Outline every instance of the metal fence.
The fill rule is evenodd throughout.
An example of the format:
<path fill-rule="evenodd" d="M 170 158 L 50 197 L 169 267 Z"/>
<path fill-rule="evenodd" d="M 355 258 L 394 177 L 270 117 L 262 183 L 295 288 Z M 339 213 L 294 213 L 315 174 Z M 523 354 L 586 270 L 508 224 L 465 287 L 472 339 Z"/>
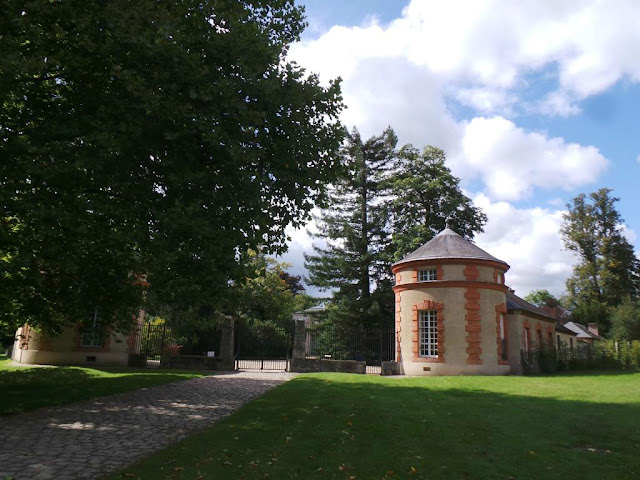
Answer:
<path fill-rule="evenodd" d="M 610 340 L 601 340 L 591 345 L 585 344 L 573 349 L 563 346 L 559 349 L 545 345 L 526 351 L 521 351 L 521 359 L 524 374 L 552 373 L 557 371 L 568 370 L 603 369 L 634 369 L 640 367 L 640 341 L 626 341 L 618 342 Z"/>
<path fill-rule="evenodd" d="M 134 350 L 147 356 L 147 366 L 159 366 L 161 357 L 165 355 L 195 355 L 204 356 L 218 354 L 220 346 L 221 331 L 214 326 L 202 330 L 179 335 L 170 327 L 165 324 L 158 324 L 146 323 L 137 327 L 134 343 Z"/>
<path fill-rule="evenodd" d="M 235 327 L 235 347 L 236 369 L 281 370 L 287 370 L 293 347 L 293 327 L 285 327 L 266 325 L 249 325 L 242 323 L 237 323 Z"/>
<path fill-rule="evenodd" d="M 390 361 L 394 359 L 394 327 L 372 328 L 343 328 L 332 325 L 310 327 L 305 330 L 305 358 L 366 361 L 367 373 L 380 373 L 382 361 Z"/>

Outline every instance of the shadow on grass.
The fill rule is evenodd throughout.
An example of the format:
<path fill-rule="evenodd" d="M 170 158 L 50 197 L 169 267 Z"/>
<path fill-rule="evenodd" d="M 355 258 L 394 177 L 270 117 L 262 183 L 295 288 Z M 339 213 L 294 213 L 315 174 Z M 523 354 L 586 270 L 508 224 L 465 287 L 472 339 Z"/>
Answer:
<path fill-rule="evenodd" d="M 132 390 L 206 375 L 206 372 L 177 371 L 129 370 L 113 368 L 51 367 L 45 368 L 35 367 L 0 370 L 0 415 L 14 414 L 46 406 L 55 406 L 96 397 L 126 392 Z"/>
<path fill-rule="evenodd" d="M 310 376 L 300 377 L 268 393 L 217 425 L 160 452 L 110 478 L 115 479 L 124 473 L 132 474 L 130 478 L 148 479 L 239 478 L 251 479 L 274 478 L 431 478 L 494 479 L 637 478 L 640 474 L 640 405 L 636 396 L 638 381 L 622 373 L 618 375 L 619 384 L 598 376 L 586 378 L 585 392 L 614 386 L 623 403 L 616 403 L 613 393 L 610 402 L 593 403 L 588 395 L 580 399 L 563 399 L 563 391 L 556 392 L 547 378 L 524 379 L 500 378 L 383 379 L 351 376 Z M 535 388 L 549 389 L 547 397 L 534 392 Z"/>

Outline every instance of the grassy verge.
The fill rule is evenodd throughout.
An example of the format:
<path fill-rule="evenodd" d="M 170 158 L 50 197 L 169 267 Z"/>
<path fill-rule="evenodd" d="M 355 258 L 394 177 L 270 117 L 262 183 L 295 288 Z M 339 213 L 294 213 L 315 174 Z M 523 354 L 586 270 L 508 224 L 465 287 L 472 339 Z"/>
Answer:
<path fill-rule="evenodd" d="M 389 478 L 432 479 L 563 479 L 640 478 L 640 374 L 617 373 L 544 377 L 468 377 L 390 378 L 337 374 L 321 374 L 301 376 L 261 397 L 214 427 L 186 439 L 108 478 L 159 479 L 177 480 L 209 478 L 222 479 L 385 479 Z"/>
<path fill-rule="evenodd" d="M 8 358 L 0 355 L 0 415 L 13 414 L 47 406 L 61 405 L 95 397 L 121 393 L 146 387 L 202 376 L 208 374 L 203 372 L 172 370 L 141 370 L 108 368 L 60 367 L 12 367 Z"/>

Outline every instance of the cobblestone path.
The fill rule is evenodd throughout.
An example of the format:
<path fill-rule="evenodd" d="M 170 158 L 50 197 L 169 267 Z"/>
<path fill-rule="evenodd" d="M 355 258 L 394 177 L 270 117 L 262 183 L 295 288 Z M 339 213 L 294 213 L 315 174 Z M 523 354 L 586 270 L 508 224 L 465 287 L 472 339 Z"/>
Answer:
<path fill-rule="evenodd" d="M 296 374 L 286 373 L 238 372 L 193 379 L 58 407 L 41 409 L 19 415 L 0 418 L 0 479 L 7 477 L 19 480 L 62 480 L 89 479 L 124 466 L 184 437 L 189 433 L 209 425 L 274 387 L 292 378 Z"/>

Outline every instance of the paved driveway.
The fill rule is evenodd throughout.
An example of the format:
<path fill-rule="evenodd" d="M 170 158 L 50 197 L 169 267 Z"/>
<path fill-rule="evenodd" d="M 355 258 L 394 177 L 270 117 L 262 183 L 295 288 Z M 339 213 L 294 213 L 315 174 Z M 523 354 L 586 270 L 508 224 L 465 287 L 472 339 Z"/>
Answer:
<path fill-rule="evenodd" d="M 295 375 L 290 373 L 234 372 L 151 387 L 136 391 L 53 408 L 46 408 L 14 416 L 0 417 L 0 479 L 12 477 L 18 480 L 79 479 L 91 479 L 106 472 L 119 468 L 184 437 L 189 433 L 209 425 L 274 387 L 287 381 Z"/>

